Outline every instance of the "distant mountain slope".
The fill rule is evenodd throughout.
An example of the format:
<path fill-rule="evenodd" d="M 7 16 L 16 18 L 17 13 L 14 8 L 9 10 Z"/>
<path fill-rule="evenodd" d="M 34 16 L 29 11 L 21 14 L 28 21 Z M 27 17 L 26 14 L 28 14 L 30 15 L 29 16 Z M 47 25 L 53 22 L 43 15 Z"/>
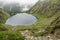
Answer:
<path fill-rule="evenodd" d="M 31 8 L 28 12 L 30 13 L 34 13 L 45 16 L 50 17 L 56 14 L 60 13 L 60 0 L 47 0 L 43 1 L 38 1 L 36 5 Z"/>
<path fill-rule="evenodd" d="M 37 28 L 42 27 L 52 27 L 50 26 L 54 27 L 52 26 L 56 27 L 54 26 L 58 25 L 56 26 L 60 25 L 60 0 L 46 0 L 42 1 L 40 0 L 28 11 L 26 12 L 32 14 L 37 17 L 38 20 L 35 26 L 37 27 L 35 28 L 39 27 Z M 60 26 L 59 26 L 59 27 L 60 27 Z"/>
<path fill-rule="evenodd" d="M 9 14 L 5 12 L 0 8 L 0 24 L 3 23 L 5 23 L 7 19 L 9 16 Z"/>

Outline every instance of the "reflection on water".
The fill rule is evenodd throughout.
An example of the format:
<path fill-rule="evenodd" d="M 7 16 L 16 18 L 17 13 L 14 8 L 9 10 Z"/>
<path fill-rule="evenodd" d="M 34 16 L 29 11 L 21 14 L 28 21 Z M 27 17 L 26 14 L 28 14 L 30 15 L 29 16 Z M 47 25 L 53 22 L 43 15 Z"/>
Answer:
<path fill-rule="evenodd" d="M 6 22 L 6 24 L 12 25 L 12 26 L 25 25 L 30 25 L 34 24 L 37 20 L 36 17 L 33 16 L 33 15 L 25 13 L 17 13 L 17 14 L 9 18 Z"/>

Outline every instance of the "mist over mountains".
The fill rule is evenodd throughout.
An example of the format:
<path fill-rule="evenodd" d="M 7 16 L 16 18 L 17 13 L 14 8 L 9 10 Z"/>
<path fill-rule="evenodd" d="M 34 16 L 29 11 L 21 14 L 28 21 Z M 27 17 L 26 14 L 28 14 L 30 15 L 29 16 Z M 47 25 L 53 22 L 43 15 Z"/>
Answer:
<path fill-rule="evenodd" d="M 29 1 L 25 0 L 26 1 L 19 0 L 15 1 L 17 0 L 8 0 L 10 1 L 6 0 L 0 0 L 0 8 L 4 9 L 6 12 L 8 9 L 8 12 L 11 11 L 9 12 L 14 11 L 20 12 L 21 11 L 26 11 L 30 9 L 38 0 L 35 1 L 35 0 L 34 1 L 30 0 Z"/>

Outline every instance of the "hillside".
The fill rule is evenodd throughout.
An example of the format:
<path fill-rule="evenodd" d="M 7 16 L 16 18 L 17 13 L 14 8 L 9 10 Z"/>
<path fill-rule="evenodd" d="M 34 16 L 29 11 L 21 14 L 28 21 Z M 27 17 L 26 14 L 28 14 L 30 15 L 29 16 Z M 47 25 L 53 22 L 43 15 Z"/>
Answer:
<path fill-rule="evenodd" d="M 44 26 L 42 27 L 46 26 L 51 25 L 52 22 L 57 19 L 58 16 L 59 18 L 60 14 L 60 1 L 58 0 L 46 0 L 48 1 L 44 0 L 46 1 L 40 1 L 40 0 L 35 4 L 37 5 L 35 5 L 28 11 L 26 12 L 32 14 L 37 17 L 38 21 L 36 24 L 36 26 L 40 27 L 41 25 L 41 27 Z"/>
<path fill-rule="evenodd" d="M 50 17 L 55 15 L 59 13 L 60 13 L 60 1 L 58 0 L 48 0 L 46 1 L 38 1 L 35 6 L 34 6 L 27 12 L 34 14 L 35 14 L 35 13 L 43 16 Z"/>
<path fill-rule="evenodd" d="M 10 15 L 0 8 L 0 40 L 24 40 L 26 38 L 19 33 L 15 31 L 13 31 L 13 27 L 11 25 L 7 25 L 5 24 L 6 20 L 10 17 Z"/>
<path fill-rule="evenodd" d="M 35 25 L 34 28 L 36 28 L 36 29 L 41 29 L 42 28 L 44 30 L 45 29 L 45 31 L 44 32 L 38 32 L 38 33 L 35 33 L 35 34 L 33 33 L 34 36 L 39 36 L 40 35 L 40 36 L 47 33 L 48 34 L 54 32 L 57 29 L 59 28 L 60 29 L 60 0 L 47 0 L 47 1 L 41 1 L 40 0 L 36 3 L 36 5 L 33 6 L 29 11 L 26 12 L 32 14 L 37 17 L 38 20 L 37 23 Z M 60 36 L 59 37 L 60 38 Z M 57 32 L 57 31 L 56 31 Z M 59 32 L 58 32 L 59 33 Z M 60 34 L 59 35 L 60 35 Z"/>
<path fill-rule="evenodd" d="M 9 17 L 9 14 L 5 12 L 0 8 L 0 24 L 4 23 L 2 24 L 4 24 Z"/>

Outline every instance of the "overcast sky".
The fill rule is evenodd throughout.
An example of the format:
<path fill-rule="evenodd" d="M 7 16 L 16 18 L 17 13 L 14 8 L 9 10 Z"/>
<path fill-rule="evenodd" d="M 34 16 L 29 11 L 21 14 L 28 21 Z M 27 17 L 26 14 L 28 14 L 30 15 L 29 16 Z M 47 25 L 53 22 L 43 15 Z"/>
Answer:
<path fill-rule="evenodd" d="M 8 2 L 9 3 L 13 2 L 17 2 L 21 4 L 34 4 L 39 0 L 0 0 L 1 1 Z"/>
<path fill-rule="evenodd" d="M 28 7 L 29 4 L 31 7 L 37 2 L 39 1 L 37 0 L 0 0 L 1 1 L 3 2 L 3 6 L 6 2 L 7 4 L 11 3 L 15 3 L 13 2 L 21 4 L 19 5 L 22 6 L 24 5 L 23 11 L 28 10 L 30 9 L 26 7 Z"/>

